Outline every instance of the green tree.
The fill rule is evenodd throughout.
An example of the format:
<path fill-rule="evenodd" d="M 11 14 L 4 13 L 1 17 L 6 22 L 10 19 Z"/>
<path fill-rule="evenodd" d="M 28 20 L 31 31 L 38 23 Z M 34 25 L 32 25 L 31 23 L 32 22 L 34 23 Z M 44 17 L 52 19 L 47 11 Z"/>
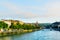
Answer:
<path fill-rule="evenodd" d="M 22 28 L 22 25 L 19 23 L 18 23 L 14 25 L 14 23 L 11 23 L 11 24 L 10 28 L 14 29 L 18 29 Z"/>
<path fill-rule="evenodd" d="M 14 29 L 15 27 L 13 23 L 12 22 L 10 28 Z"/>
<path fill-rule="evenodd" d="M 36 27 L 34 25 L 28 24 L 23 24 L 23 29 L 27 29 L 27 30 L 31 29 L 35 29 Z"/>
<path fill-rule="evenodd" d="M 6 22 L 0 21 L 0 28 L 8 28 L 8 24 L 4 23 Z"/>

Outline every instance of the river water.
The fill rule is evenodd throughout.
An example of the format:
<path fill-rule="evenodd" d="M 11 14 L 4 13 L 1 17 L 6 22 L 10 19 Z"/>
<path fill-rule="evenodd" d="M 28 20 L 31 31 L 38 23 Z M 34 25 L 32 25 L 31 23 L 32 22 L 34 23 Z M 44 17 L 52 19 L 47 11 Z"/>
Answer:
<path fill-rule="evenodd" d="M 36 31 L 31 33 L 27 33 L 25 34 L 12 36 L 0 37 L 0 40 L 60 40 L 60 32 L 58 31 L 53 31 L 55 30 L 50 31 L 49 29 L 43 29 L 45 30 Z"/>

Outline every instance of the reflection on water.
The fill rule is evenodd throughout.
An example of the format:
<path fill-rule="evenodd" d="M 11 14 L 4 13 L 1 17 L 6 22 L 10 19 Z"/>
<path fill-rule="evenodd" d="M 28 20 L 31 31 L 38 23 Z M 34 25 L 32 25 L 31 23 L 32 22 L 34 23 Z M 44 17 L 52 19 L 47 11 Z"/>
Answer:
<path fill-rule="evenodd" d="M 1 37 L 0 36 L 0 40 L 60 40 L 60 32 L 58 31 L 50 31 L 49 29 L 45 29 L 43 30 L 42 30 L 34 32 L 21 35 L 13 36 Z"/>
<path fill-rule="evenodd" d="M 0 37 L 0 40 L 12 40 L 11 37 Z"/>

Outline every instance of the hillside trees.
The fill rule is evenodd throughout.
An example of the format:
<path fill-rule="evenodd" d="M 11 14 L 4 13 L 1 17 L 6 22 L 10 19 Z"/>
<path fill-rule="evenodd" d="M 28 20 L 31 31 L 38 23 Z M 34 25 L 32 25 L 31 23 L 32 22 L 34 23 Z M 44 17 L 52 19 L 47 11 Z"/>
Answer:
<path fill-rule="evenodd" d="M 6 22 L 0 21 L 0 28 L 8 28 L 8 24 L 4 23 Z"/>
<path fill-rule="evenodd" d="M 27 30 L 32 29 L 37 29 L 36 25 L 29 23 L 26 24 L 25 22 L 22 26 L 18 21 L 15 25 L 13 21 L 9 27 L 9 29 L 23 29 Z M 8 28 L 8 24 L 4 23 L 6 22 L 0 21 L 0 28 Z M 38 28 L 40 28 L 39 26 Z"/>

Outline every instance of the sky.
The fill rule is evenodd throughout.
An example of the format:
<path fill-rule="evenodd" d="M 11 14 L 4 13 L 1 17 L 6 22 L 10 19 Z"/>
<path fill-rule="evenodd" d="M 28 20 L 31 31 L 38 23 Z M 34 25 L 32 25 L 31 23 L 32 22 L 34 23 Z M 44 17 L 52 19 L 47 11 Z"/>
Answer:
<path fill-rule="evenodd" d="M 0 0 L 0 19 L 11 19 L 20 20 L 26 22 L 31 22 L 32 23 L 38 21 L 40 23 L 49 23 L 57 21 L 60 21 L 60 0 Z"/>

